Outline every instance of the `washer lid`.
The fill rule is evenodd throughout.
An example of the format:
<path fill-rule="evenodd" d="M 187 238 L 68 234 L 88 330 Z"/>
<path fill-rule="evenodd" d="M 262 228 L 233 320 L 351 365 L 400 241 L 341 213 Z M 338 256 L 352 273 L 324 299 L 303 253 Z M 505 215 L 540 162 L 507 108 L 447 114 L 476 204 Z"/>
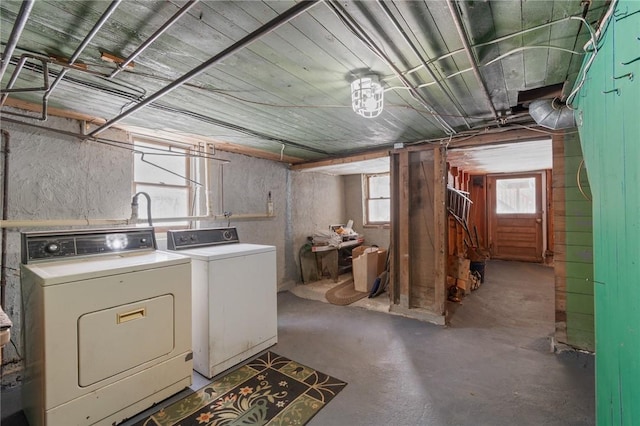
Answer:
<path fill-rule="evenodd" d="M 241 243 L 232 244 L 180 250 L 178 253 L 189 256 L 192 258 L 200 260 L 209 261 L 218 260 L 228 258 L 243 256 L 276 251 L 276 246 Z"/>
<path fill-rule="evenodd" d="M 190 258 L 181 254 L 173 252 L 153 251 L 153 252 L 80 258 L 60 261 L 52 261 L 33 264 L 21 265 L 23 269 L 28 270 L 41 280 L 44 286 L 115 275 L 182 264 L 187 264 L 191 262 Z"/>

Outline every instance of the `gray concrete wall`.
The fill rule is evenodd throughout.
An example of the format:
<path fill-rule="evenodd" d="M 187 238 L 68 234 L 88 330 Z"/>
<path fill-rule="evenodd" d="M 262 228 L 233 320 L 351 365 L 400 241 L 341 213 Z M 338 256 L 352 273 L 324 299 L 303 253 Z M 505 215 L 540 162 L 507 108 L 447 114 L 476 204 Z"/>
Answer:
<path fill-rule="evenodd" d="M 201 221 L 199 227 L 232 225 L 237 227 L 242 242 L 275 245 L 277 250 L 278 289 L 282 290 L 290 288 L 301 279 L 298 258 L 298 250 L 316 229 L 327 229 L 329 225 L 346 221 L 343 178 L 315 173 L 291 172 L 285 164 L 226 152 L 217 152 L 216 157 L 230 160 L 229 164 L 214 163 L 212 170 L 212 191 L 214 213 L 231 212 L 230 221 Z M 45 130 L 2 122 L 2 128 L 10 133 L 11 149 L 9 168 L 9 220 L 78 219 L 124 219 L 129 218 L 133 175 L 132 170 L 133 158 L 130 151 L 92 142 L 81 142 L 71 137 Z M 20 314 L 20 230 L 55 229 L 48 225 L 42 228 L 8 229 L 8 278 L 6 311 L 13 321 L 12 340 L 22 354 Z M 18 352 L 10 344 L 5 347 L 3 386 L 13 386 L 22 368 Z M 47 126 L 79 134 L 81 122 L 53 117 L 46 122 Z M 274 207 L 274 217 L 243 219 L 236 216 L 244 214 L 266 214 L 267 195 L 270 190 Z M 129 135 L 120 131 L 110 131 L 100 136 L 125 142 Z"/>
<path fill-rule="evenodd" d="M 229 220 L 211 221 L 202 221 L 200 227 L 223 227 L 229 224 L 237 228 L 241 242 L 276 246 L 277 258 L 277 280 L 279 289 L 293 286 L 296 277 L 287 269 L 292 260 L 288 243 L 291 234 L 288 218 L 289 203 L 288 182 L 289 171 L 286 164 L 222 151 L 216 153 L 217 158 L 229 160 L 228 164 L 214 163 L 212 177 L 214 184 L 212 189 L 214 214 L 231 213 Z M 234 215 L 251 214 L 267 214 L 267 198 L 270 191 L 274 208 L 273 218 L 248 219 L 234 218 Z"/>
<path fill-rule="evenodd" d="M 364 226 L 363 175 L 347 175 L 343 177 L 345 190 L 345 207 L 347 220 L 352 219 L 354 223 L 353 227 L 355 231 L 364 236 L 366 245 L 376 245 L 383 248 L 388 248 L 390 241 L 390 228 L 381 226 Z"/>
<path fill-rule="evenodd" d="M 22 125 L 15 125 L 4 121 L 1 128 L 9 132 L 10 144 L 8 192 L 8 220 L 103 219 L 123 219 L 130 216 L 132 169 L 132 155 L 130 151 L 92 142 L 83 142 L 71 137 Z M 20 260 L 20 231 L 30 231 L 56 228 L 48 226 L 42 227 L 7 228 L 7 283 L 4 308 L 14 324 L 11 331 L 11 343 L 5 346 L 3 361 L 3 384 L 11 385 L 16 378 L 12 372 L 21 369 L 20 355 L 23 351 L 21 335 Z M 75 133 L 80 133 L 80 123 L 74 120 L 52 118 L 47 121 L 47 126 Z M 120 131 L 108 131 L 103 136 L 114 140 L 127 141 L 127 135 Z"/>
<path fill-rule="evenodd" d="M 331 224 L 337 224 L 346 222 L 346 211 L 344 205 L 344 184 L 341 176 L 333 176 L 319 173 L 291 171 L 291 213 L 293 252 L 296 268 L 295 272 L 296 282 L 301 282 L 301 277 L 298 254 L 300 249 L 307 241 L 307 236 L 312 236 L 316 230 L 328 230 Z"/>

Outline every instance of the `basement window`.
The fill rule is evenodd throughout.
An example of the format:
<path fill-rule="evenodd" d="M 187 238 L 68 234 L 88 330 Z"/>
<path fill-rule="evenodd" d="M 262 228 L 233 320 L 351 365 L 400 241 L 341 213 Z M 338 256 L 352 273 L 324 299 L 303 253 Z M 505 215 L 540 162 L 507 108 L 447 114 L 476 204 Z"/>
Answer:
<path fill-rule="evenodd" d="M 383 174 L 373 174 L 365 175 L 365 225 L 388 225 L 390 221 L 390 173 Z"/>
<path fill-rule="evenodd" d="M 496 195 L 497 207 L 496 205 L 497 214 L 532 214 L 536 213 L 536 179 L 533 177 L 529 178 L 501 179 L 496 180 Z"/>
<path fill-rule="evenodd" d="M 135 151 L 134 156 L 134 180 L 133 187 L 134 193 L 145 192 L 150 195 L 152 219 L 180 217 L 189 216 L 189 209 L 192 190 L 190 183 L 190 175 L 191 169 L 188 154 L 189 148 L 182 146 L 148 141 L 134 140 Z M 147 219 L 146 197 L 138 196 L 139 219 Z M 166 228 L 186 227 L 189 221 L 175 221 L 173 222 L 161 222 L 159 228 Z"/>

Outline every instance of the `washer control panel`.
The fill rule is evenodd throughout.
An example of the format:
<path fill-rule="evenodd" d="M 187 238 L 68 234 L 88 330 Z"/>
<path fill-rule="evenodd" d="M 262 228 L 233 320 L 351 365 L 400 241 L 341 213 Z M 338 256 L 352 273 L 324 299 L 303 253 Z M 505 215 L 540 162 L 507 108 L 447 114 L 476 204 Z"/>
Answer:
<path fill-rule="evenodd" d="M 238 233 L 236 227 L 230 227 L 226 228 L 209 228 L 190 230 L 171 230 L 167 231 L 167 248 L 170 250 L 177 250 L 233 243 L 239 243 Z"/>
<path fill-rule="evenodd" d="M 155 250 L 157 247 L 153 228 L 134 228 L 130 229 L 73 230 L 69 231 L 34 232 L 21 233 L 22 243 L 22 263 L 26 264 L 41 261 L 110 254 L 125 252 Z"/>

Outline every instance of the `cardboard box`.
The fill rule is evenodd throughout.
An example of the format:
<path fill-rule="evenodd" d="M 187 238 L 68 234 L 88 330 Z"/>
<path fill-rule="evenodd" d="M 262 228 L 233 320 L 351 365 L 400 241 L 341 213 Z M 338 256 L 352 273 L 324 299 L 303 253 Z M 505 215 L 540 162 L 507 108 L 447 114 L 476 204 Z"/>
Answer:
<path fill-rule="evenodd" d="M 469 276 L 470 266 L 470 261 L 471 260 L 456 256 L 448 256 L 447 274 L 457 279 L 462 280 L 468 280 Z"/>
<path fill-rule="evenodd" d="M 369 293 L 373 286 L 375 279 L 385 270 L 387 250 L 376 247 L 364 246 L 360 246 L 352 249 L 352 266 L 355 290 Z"/>
<path fill-rule="evenodd" d="M 461 289 L 464 290 L 464 294 L 466 295 L 470 293 L 471 291 L 470 285 L 470 281 L 466 280 L 458 279 L 456 281 L 456 286 Z"/>

